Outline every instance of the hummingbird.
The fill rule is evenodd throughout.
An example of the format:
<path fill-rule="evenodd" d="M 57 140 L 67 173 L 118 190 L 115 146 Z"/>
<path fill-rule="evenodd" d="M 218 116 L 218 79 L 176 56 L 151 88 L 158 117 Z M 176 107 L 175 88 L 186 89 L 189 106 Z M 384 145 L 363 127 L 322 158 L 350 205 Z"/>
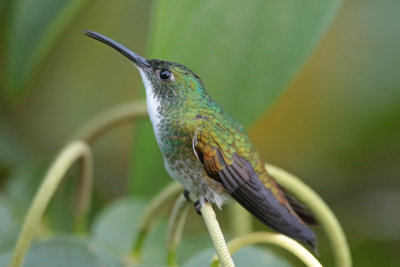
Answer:
<path fill-rule="evenodd" d="M 155 137 L 164 159 L 165 168 L 172 178 L 181 183 L 185 190 L 199 199 L 195 204 L 198 213 L 206 201 L 220 208 L 228 199 L 233 198 L 257 219 L 274 230 L 306 244 L 315 249 L 316 239 L 314 232 L 307 226 L 316 224 L 316 220 L 306 208 L 284 190 L 266 170 L 265 165 L 255 147 L 242 126 L 209 95 L 200 77 L 187 67 L 181 64 L 157 59 L 146 59 L 113 40 L 98 33 L 86 30 L 86 35 L 106 44 L 115 49 L 131 60 L 140 73 L 145 88 L 148 113 L 154 130 Z"/>

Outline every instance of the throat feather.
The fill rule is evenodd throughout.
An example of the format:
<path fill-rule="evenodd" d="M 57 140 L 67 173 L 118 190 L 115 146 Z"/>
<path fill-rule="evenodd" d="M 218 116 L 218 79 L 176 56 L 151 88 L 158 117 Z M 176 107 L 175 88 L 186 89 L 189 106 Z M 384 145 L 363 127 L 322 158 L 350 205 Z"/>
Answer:
<path fill-rule="evenodd" d="M 147 108 L 151 122 L 153 126 L 154 132 L 158 143 L 160 143 L 158 131 L 158 127 L 161 120 L 161 116 L 159 112 L 159 109 L 161 104 L 159 100 L 156 96 L 154 92 L 154 89 L 151 82 L 148 78 L 146 74 L 142 69 L 138 68 L 142 78 L 145 87 Z"/>

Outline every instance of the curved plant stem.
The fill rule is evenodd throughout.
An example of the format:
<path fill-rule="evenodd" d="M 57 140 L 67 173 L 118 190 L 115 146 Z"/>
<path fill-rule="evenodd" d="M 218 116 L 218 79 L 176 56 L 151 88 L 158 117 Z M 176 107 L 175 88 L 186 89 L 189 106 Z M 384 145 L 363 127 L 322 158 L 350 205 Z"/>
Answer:
<path fill-rule="evenodd" d="M 147 207 L 142 216 L 141 222 L 139 226 L 139 233 L 133 248 L 131 255 L 135 261 L 139 261 L 141 257 L 141 254 L 144 241 L 147 235 L 152 228 L 156 219 L 160 213 L 164 209 L 166 204 L 167 204 L 183 192 L 182 186 L 176 182 L 173 182 L 166 187 L 153 198 Z"/>
<path fill-rule="evenodd" d="M 321 198 L 310 188 L 293 175 L 284 170 L 269 164 L 265 164 L 268 171 L 277 181 L 281 186 L 289 191 L 298 199 L 306 205 L 313 213 L 327 234 L 333 249 L 334 257 L 335 255 L 336 266 L 341 267 L 351 267 L 352 265 L 351 255 L 347 241 L 339 222 L 333 213 Z"/>
<path fill-rule="evenodd" d="M 81 141 L 76 141 L 70 144 L 79 144 L 82 148 L 82 159 L 80 162 L 81 164 L 79 185 L 77 197 L 75 214 L 74 229 L 75 233 L 87 233 L 88 224 L 88 214 L 90 209 L 92 196 L 93 181 L 94 177 L 93 172 L 93 157 L 92 152 L 89 146 L 85 142 Z"/>
<path fill-rule="evenodd" d="M 233 254 L 242 247 L 259 243 L 264 243 L 276 245 L 286 249 L 301 260 L 306 266 L 313 267 L 323 267 L 318 261 L 311 253 L 298 243 L 292 239 L 281 234 L 266 232 L 255 232 L 250 234 L 240 237 L 234 239 L 227 244 L 230 253 Z M 218 260 L 216 256 L 214 256 L 211 266 L 217 266 Z"/>
<path fill-rule="evenodd" d="M 135 101 L 133 102 L 123 103 L 109 109 L 99 114 L 93 118 L 80 129 L 77 132 L 74 136 L 74 139 L 82 139 L 91 144 L 99 137 L 110 129 L 120 124 L 133 121 L 133 119 L 140 118 L 148 116 L 147 112 L 146 103 L 143 101 Z"/>
<path fill-rule="evenodd" d="M 79 207 L 80 212 L 79 219 L 85 218 L 85 214 L 88 212 L 91 195 L 92 179 L 93 179 L 92 170 L 92 155 L 90 147 L 85 142 L 79 141 L 73 141 L 65 147 L 52 164 L 35 196 L 33 201 L 25 217 L 22 228 L 16 243 L 10 265 L 10 267 L 18 267 L 22 265 L 29 247 L 40 222 L 44 212 L 62 179 L 69 168 L 76 160 L 82 157 L 83 159 L 83 166 L 82 177 L 84 190 L 81 195 Z"/>
<path fill-rule="evenodd" d="M 116 126 L 120 125 L 124 123 L 131 122 L 138 118 L 147 117 L 147 112 L 146 103 L 143 101 L 134 101 L 130 102 L 119 104 L 104 111 L 94 117 L 81 127 L 74 136 L 72 140 L 83 140 L 91 145 L 100 137 L 108 131 Z M 86 219 L 82 217 L 82 207 L 78 206 L 76 211 L 78 220 L 75 226 L 75 231 L 82 231 L 85 227 L 84 223 Z M 84 183 L 79 187 L 82 188 L 80 191 L 87 191 L 84 189 Z"/>
<path fill-rule="evenodd" d="M 223 267 L 231 267 L 235 266 L 233 261 L 228 250 L 224 237 L 216 217 L 216 215 L 211 204 L 207 202 L 201 207 L 201 213 L 204 219 L 207 228 L 215 248 L 220 262 Z"/>
<path fill-rule="evenodd" d="M 186 219 L 190 204 L 184 196 L 185 195 L 181 194 L 175 203 L 169 220 L 167 240 L 168 255 L 167 256 L 167 266 L 178 266 L 176 259 L 176 248 L 180 242 L 183 229 L 184 225 Z"/>

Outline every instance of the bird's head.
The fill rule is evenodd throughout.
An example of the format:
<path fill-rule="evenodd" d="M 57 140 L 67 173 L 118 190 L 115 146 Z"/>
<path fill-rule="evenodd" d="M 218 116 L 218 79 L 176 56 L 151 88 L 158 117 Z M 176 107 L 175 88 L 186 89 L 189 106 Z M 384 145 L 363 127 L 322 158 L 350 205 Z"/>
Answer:
<path fill-rule="evenodd" d="M 200 100 L 207 95 L 201 80 L 195 73 L 188 68 L 180 64 L 172 62 L 155 59 L 146 59 L 113 40 L 98 33 L 90 31 L 85 31 L 86 35 L 106 44 L 112 47 L 130 59 L 138 69 L 140 73 L 146 89 L 147 97 L 150 92 L 159 101 L 176 102 L 183 103 L 192 100 Z"/>

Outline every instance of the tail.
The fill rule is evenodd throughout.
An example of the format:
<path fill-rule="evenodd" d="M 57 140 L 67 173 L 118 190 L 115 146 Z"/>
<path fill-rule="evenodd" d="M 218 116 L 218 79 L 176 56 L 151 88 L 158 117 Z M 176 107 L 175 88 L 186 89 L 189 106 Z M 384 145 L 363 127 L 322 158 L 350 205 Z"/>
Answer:
<path fill-rule="evenodd" d="M 301 203 L 294 197 L 282 187 L 280 187 L 281 190 L 284 194 L 294 212 L 300 217 L 302 221 L 308 225 L 313 226 L 319 225 L 318 221 L 316 219 L 309 209 Z"/>
<path fill-rule="evenodd" d="M 299 217 L 291 213 L 287 207 L 279 202 L 271 191 L 266 188 L 263 183 L 259 180 L 257 175 L 252 175 L 248 182 L 238 187 L 235 191 L 231 193 L 232 197 L 254 216 L 263 223 L 276 231 L 306 244 L 315 251 L 316 239 L 314 232 L 298 217 L 303 218 L 302 213 L 299 212 Z M 292 208 L 297 211 L 296 207 Z"/>

